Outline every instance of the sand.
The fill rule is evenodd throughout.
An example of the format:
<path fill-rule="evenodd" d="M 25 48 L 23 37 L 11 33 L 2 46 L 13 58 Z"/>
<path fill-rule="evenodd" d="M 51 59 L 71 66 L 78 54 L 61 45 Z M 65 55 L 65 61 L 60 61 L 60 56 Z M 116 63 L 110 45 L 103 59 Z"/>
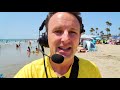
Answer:
<path fill-rule="evenodd" d="M 101 73 L 103 78 L 120 78 L 120 45 L 115 45 L 103 44 L 105 45 L 98 44 L 97 47 L 97 51 L 93 52 L 81 53 L 76 53 L 76 55 L 82 58 L 84 58 L 94 62 L 98 67 Z M 78 51 L 80 48 L 82 47 L 78 47 Z"/>
<path fill-rule="evenodd" d="M 76 53 L 77 56 L 83 58 L 87 59 L 94 62 L 98 67 L 100 71 L 103 78 L 120 78 L 120 45 L 111 45 L 103 44 L 105 45 L 98 44 L 97 47 L 97 51 L 92 52 L 80 53 Z M 18 71 L 20 69 L 26 64 L 31 62 L 42 57 L 42 55 L 40 52 L 39 55 L 33 54 L 32 53 L 30 57 L 27 56 L 26 52 L 27 44 L 26 46 L 24 45 L 21 50 L 21 52 L 20 52 L 13 47 L 15 46 L 11 46 L 11 48 L 7 49 L 7 54 L 4 50 L 4 54 L 3 56 L 3 51 L 1 52 L 0 53 L 0 73 L 3 73 L 4 77 L 7 78 L 12 78 Z M 49 48 L 45 48 L 45 51 L 48 55 L 49 51 Z M 82 47 L 78 47 L 78 51 L 80 48 Z M 5 54 L 6 56 L 6 57 L 5 59 Z M 11 50 L 11 55 L 10 53 Z"/>

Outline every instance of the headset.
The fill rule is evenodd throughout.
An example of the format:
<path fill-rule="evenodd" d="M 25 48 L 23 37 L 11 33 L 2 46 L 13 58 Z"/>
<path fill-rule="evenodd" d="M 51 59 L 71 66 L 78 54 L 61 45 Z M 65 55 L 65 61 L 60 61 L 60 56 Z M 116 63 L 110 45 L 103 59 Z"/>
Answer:
<path fill-rule="evenodd" d="M 46 20 L 44 20 L 41 25 L 39 29 L 39 39 L 36 41 L 40 44 L 39 45 L 46 47 L 49 47 L 48 43 L 48 39 L 47 32 L 43 33 L 42 34 L 40 38 L 40 31 L 42 31 L 46 23 Z"/>
<path fill-rule="evenodd" d="M 48 36 L 46 31 L 45 33 L 42 33 L 41 38 L 39 34 L 39 39 L 37 41 L 40 45 L 45 47 L 49 47 L 48 42 Z M 47 18 L 42 22 L 42 23 L 40 27 L 39 28 L 39 33 L 40 35 L 40 30 L 41 32 L 46 24 Z M 84 26 L 82 22 L 82 18 L 80 17 L 81 18 L 81 22 L 80 26 L 81 28 L 80 29 L 80 33 L 84 33 L 85 31 Z M 79 20 L 77 21 L 80 21 L 77 16 L 75 17 Z"/>

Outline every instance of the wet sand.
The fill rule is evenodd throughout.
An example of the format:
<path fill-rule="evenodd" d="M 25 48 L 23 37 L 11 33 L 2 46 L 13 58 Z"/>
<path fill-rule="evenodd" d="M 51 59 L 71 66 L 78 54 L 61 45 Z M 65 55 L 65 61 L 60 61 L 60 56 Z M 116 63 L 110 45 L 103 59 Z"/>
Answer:
<path fill-rule="evenodd" d="M 4 74 L 2 75 L 6 78 L 12 78 L 18 71 L 20 69 L 26 64 L 32 62 L 32 61 L 42 57 L 42 55 L 40 52 L 39 54 L 35 53 L 30 53 L 30 54 L 29 56 L 27 51 L 28 43 L 22 43 L 20 47 L 18 48 L 16 48 L 16 44 L 10 45 L 6 45 L 1 47 L 0 50 L 0 74 Z M 36 43 L 35 43 L 31 45 L 33 46 L 32 47 L 31 51 L 35 51 L 35 49 L 38 44 Z"/>

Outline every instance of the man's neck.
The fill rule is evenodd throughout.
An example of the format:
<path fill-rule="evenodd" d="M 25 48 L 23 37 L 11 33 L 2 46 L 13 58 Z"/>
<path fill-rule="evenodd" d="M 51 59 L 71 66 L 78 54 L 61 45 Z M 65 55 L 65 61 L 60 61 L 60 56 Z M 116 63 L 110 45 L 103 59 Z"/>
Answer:
<path fill-rule="evenodd" d="M 63 60 L 65 61 L 61 64 L 57 64 L 55 63 L 51 60 L 50 59 L 50 63 L 55 73 L 59 76 L 63 75 L 68 72 L 69 69 L 73 63 L 74 59 L 70 59 L 72 60 Z"/>

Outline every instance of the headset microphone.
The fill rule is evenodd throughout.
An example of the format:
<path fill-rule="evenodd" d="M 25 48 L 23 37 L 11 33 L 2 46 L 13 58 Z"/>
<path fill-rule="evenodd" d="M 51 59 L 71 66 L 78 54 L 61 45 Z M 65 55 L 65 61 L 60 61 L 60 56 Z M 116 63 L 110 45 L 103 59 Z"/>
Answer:
<path fill-rule="evenodd" d="M 62 55 L 58 54 L 53 54 L 51 57 L 44 53 L 44 49 L 42 45 L 41 48 L 43 49 L 39 51 L 44 55 L 49 56 L 47 57 L 51 58 L 51 60 L 55 63 L 60 64 L 64 61 L 64 57 Z"/>
<path fill-rule="evenodd" d="M 62 63 L 64 61 L 64 57 L 62 55 L 58 54 L 54 54 L 54 56 L 53 54 L 51 58 L 52 60 L 52 61 L 58 64 Z"/>

